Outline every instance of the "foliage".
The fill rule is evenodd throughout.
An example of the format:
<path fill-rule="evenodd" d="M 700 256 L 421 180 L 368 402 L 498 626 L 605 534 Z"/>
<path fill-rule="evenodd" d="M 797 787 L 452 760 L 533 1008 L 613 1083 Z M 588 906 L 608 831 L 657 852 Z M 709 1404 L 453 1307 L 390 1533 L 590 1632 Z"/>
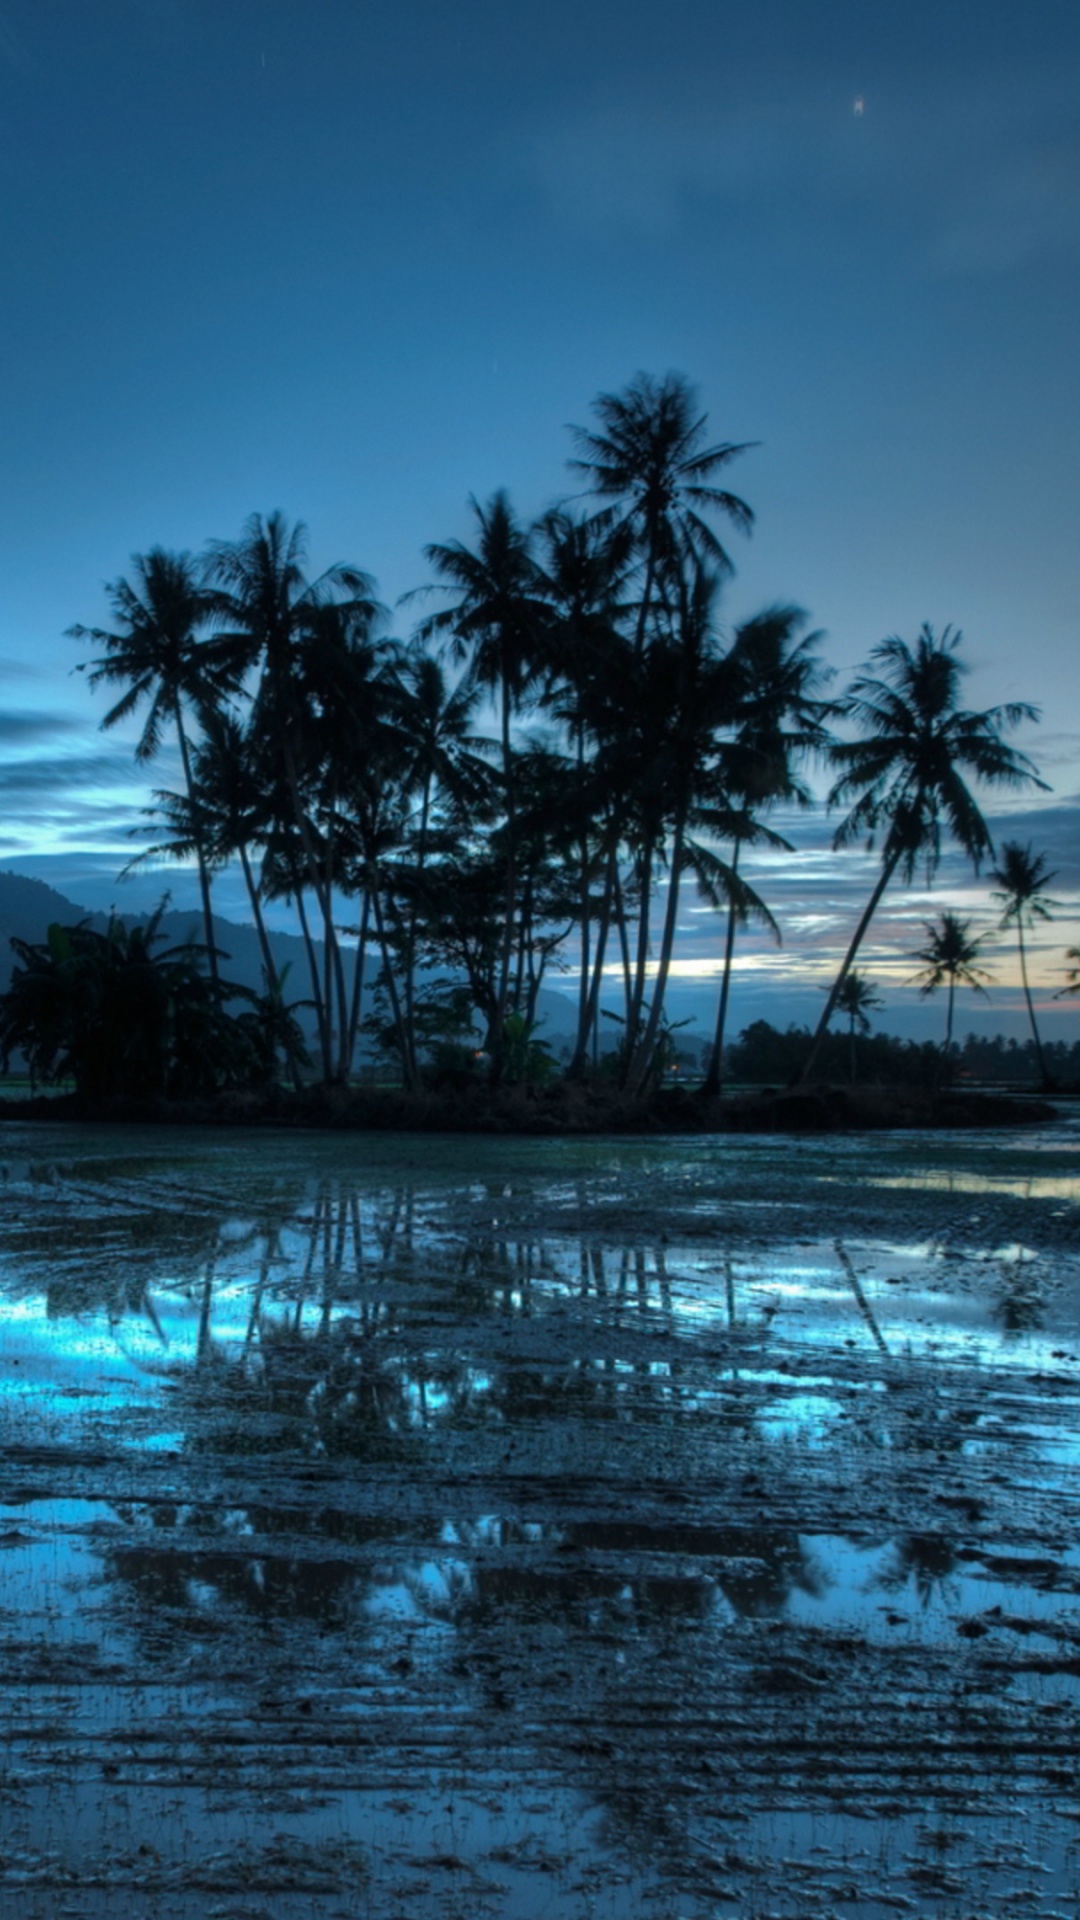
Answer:
<path fill-rule="evenodd" d="M 232 1016 L 224 1005 L 225 997 L 253 998 L 242 989 L 219 987 L 202 971 L 203 950 L 193 943 L 155 954 L 162 906 L 147 923 L 128 926 L 114 915 L 103 933 L 84 921 L 72 926 L 51 925 L 42 944 L 12 939 L 17 961 L 7 993 L 0 997 L 0 1056 L 6 1069 L 14 1052 L 23 1054 L 33 1081 L 46 1084 L 71 1078 L 79 1094 L 98 1102 L 124 1097 L 185 1097 L 253 1083 L 265 1071 L 266 1053 L 259 1043 L 259 1014 Z"/>

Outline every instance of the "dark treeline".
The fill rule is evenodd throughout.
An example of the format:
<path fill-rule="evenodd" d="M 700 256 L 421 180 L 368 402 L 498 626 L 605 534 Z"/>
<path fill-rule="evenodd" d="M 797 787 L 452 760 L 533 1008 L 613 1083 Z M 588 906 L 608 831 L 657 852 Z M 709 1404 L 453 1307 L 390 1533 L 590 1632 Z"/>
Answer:
<path fill-rule="evenodd" d="M 811 806 L 807 772 L 814 758 L 835 770 L 830 803 L 845 807 L 834 845 L 865 841 L 880 853 L 878 878 L 797 1072 L 816 1068 L 834 1010 L 851 1013 L 859 948 L 890 879 L 934 872 L 946 831 L 977 866 L 994 848 L 969 782 L 1020 788 L 1037 776 L 1004 735 L 1034 712 L 1024 704 L 964 712 L 960 635 L 951 629 L 881 642 L 845 694 L 831 698 L 820 636 L 797 606 L 775 604 L 724 632 L 718 606 L 733 561 L 716 527 L 746 535 L 754 515 L 725 478 L 745 447 L 713 440 L 686 380 L 639 375 L 624 391 L 597 398 L 592 427 L 574 429 L 577 500 L 524 524 L 504 491 L 471 505 L 472 538 L 425 547 L 433 584 L 410 596 L 420 620 L 407 642 L 392 636 L 370 574 L 344 562 L 309 577 L 303 526 L 255 514 L 236 541 L 212 540 L 200 558 L 155 547 L 108 589 L 112 627 L 71 629 L 94 648 L 89 682 L 120 692 L 103 725 L 144 713 L 136 760 L 150 763 L 167 734 L 179 748 L 184 787 L 156 793 L 145 853 L 198 864 L 210 993 L 229 1001 L 212 938 L 211 876 L 228 862 L 241 867 L 263 952 L 266 996 L 244 1014 L 264 1073 L 268 1048 L 297 1078 L 305 1062 L 285 1001 L 304 996 L 318 1031 L 316 1068 L 325 1082 L 347 1082 L 357 1059 L 365 981 L 377 983 L 379 1015 L 367 1024 L 410 1088 L 448 1061 L 504 1082 L 540 1070 L 536 1002 L 546 971 L 566 954 L 579 966 L 576 1029 L 567 1075 L 584 1079 L 618 1033 L 617 1079 L 633 1095 L 655 1085 L 672 1053 L 665 1001 L 686 889 L 717 911 L 725 958 L 703 1087 L 720 1091 L 735 939 L 749 920 L 781 932 L 751 873 L 757 853 L 791 848 L 769 820 L 774 809 Z M 79 968 L 101 961 L 69 949 L 24 948 L 0 1031 L 0 1045 L 33 1049 L 26 1008 L 61 1002 Z M 270 900 L 291 902 L 309 955 L 304 984 L 278 978 L 263 912 Z M 64 1058 L 55 1032 L 38 1065 Z"/>
<path fill-rule="evenodd" d="M 932 1090 L 941 1085 L 969 1082 L 1042 1085 L 1046 1068 L 1057 1086 L 1080 1085 L 1080 1043 L 1023 1041 L 967 1034 L 963 1045 L 951 1044 L 945 1055 L 937 1042 L 905 1040 L 885 1033 L 859 1034 L 854 1055 L 848 1035 L 830 1032 L 820 1053 L 821 1076 L 836 1083 L 855 1078 L 867 1084 L 920 1086 Z M 725 1071 L 729 1079 L 754 1085 L 786 1086 L 799 1074 L 811 1038 L 807 1027 L 793 1024 L 783 1031 L 760 1019 L 747 1027 L 725 1051 Z"/>

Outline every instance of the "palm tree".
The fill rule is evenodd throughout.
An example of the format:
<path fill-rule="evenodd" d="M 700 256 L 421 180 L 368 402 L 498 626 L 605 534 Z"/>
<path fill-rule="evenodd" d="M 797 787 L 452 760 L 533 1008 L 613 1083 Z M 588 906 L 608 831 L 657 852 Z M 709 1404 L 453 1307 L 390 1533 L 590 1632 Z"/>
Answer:
<path fill-rule="evenodd" d="M 856 1031 L 864 1034 L 870 1031 L 870 1012 L 880 1008 L 885 1004 L 871 981 L 856 969 L 850 968 L 834 1001 L 834 1008 L 847 1016 L 849 1024 L 850 1081 L 855 1084 L 857 1074 Z"/>
<path fill-rule="evenodd" d="M 498 490 L 484 508 L 474 498 L 470 502 L 478 533 L 474 549 L 459 541 L 426 546 L 425 557 L 457 600 L 425 620 L 418 631 L 421 639 L 447 634 L 454 658 L 467 662 L 468 680 L 497 700 L 506 813 L 505 918 L 498 973 L 498 1029 L 505 1014 L 514 928 L 516 881 L 516 799 L 512 721 L 525 703 L 542 661 L 550 614 L 543 595 L 543 582 L 533 555 L 531 533 L 519 523 L 505 491 Z M 501 1030 L 488 1034 L 494 1077 L 498 1077 L 501 1055 Z"/>
<path fill-rule="evenodd" d="M 920 986 L 921 996 L 925 998 L 947 982 L 948 987 L 946 1027 L 942 1053 L 942 1061 L 946 1063 L 951 1052 L 955 994 L 958 985 L 967 985 L 976 992 L 985 994 L 985 984 L 994 977 L 977 963 L 987 936 L 971 937 L 971 921 L 945 909 L 937 922 L 926 921 L 927 944 L 911 956 L 923 964 L 912 980 Z"/>
<path fill-rule="evenodd" d="M 779 802 L 804 808 L 812 805 L 811 793 L 795 772 L 795 760 L 829 745 L 824 721 L 831 708 L 816 696 L 831 673 L 816 656 L 822 636 L 817 632 L 797 637 L 807 617 L 798 607 L 782 606 L 766 610 L 737 628 L 730 657 L 738 677 L 738 718 L 734 736 L 723 748 L 718 768 L 721 796 L 713 827 L 732 840 L 725 954 L 715 1032 L 702 1092 L 717 1097 L 722 1087 L 722 1058 L 736 928 L 757 912 L 780 938 L 778 928 L 749 892 L 740 890 L 738 869 L 743 846 L 757 844 L 790 851 L 790 843 L 765 825 L 759 814 Z"/>
<path fill-rule="evenodd" d="M 992 896 L 1003 906 L 1000 924 L 1003 928 L 1016 927 L 1022 981 L 1043 1088 L 1049 1087 L 1052 1082 L 1038 1029 L 1028 977 L 1024 930 L 1032 930 L 1038 922 L 1047 922 L 1053 917 L 1052 910 L 1061 904 L 1050 898 L 1046 890 L 1057 875 L 1048 871 L 1045 856 L 1035 853 L 1031 843 L 1024 845 L 1017 841 L 1002 842 L 999 864 L 990 877 L 997 883 Z"/>
<path fill-rule="evenodd" d="M 843 769 L 829 794 L 830 805 L 856 797 L 832 842 L 839 849 L 865 833 L 870 848 L 879 827 L 883 829 L 878 877 L 836 977 L 799 1079 L 804 1083 L 812 1071 L 840 991 L 889 882 L 898 869 L 909 883 L 920 860 L 930 881 L 940 860 L 943 819 L 978 872 L 982 859 L 993 852 L 990 831 L 966 780 L 972 776 L 992 786 L 1045 788 L 1029 758 L 1004 742 L 1003 730 L 1039 717 L 1032 705 L 1016 702 L 973 713 L 958 705 L 966 663 L 958 656 L 963 634 L 947 626 L 939 637 L 925 623 L 913 647 L 895 636 L 873 648 L 869 662 L 880 671 L 858 675 L 840 707 L 860 726 L 862 738 L 836 744 L 831 757 Z"/>
<path fill-rule="evenodd" d="M 1065 958 L 1075 964 L 1066 970 L 1066 984 L 1055 997 L 1063 997 L 1067 995 L 1080 994 L 1080 947 L 1071 947 L 1066 950 Z"/>
<path fill-rule="evenodd" d="M 718 576 L 734 571 L 730 556 L 702 514 L 708 511 L 723 513 L 739 530 L 750 532 L 754 513 L 742 499 L 715 484 L 716 476 L 752 443 L 705 445 L 707 416 L 699 412 L 695 390 L 683 376 L 670 372 L 661 382 L 640 371 L 622 393 L 600 395 L 594 404 L 600 431 L 571 428 L 580 455 L 568 464 L 588 478 L 592 491 L 615 503 L 604 517 L 629 529 L 645 570 L 635 637 L 635 651 L 643 649 L 655 589 L 664 597 L 681 561 L 691 555 L 708 564 Z"/>
<path fill-rule="evenodd" d="M 413 824 L 412 887 L 405 917 L 402 962 L 402 1007 L 408 1053 L 416 1068 L 415 987 L 419 901 L 435 828 L 443 803 L 462 811 L 488 792 L 492 774 L 483 755 L 489 743 L 471 731 L 482 689 L 468 679 L 451 686 L 439 661 L 416 646 L 405 657 L 395 679 L 393 693 L 394 715 L 399 736 L 403 791 L 420 802 Z"/>
<path fill-rule="evenodd" d="M 135 584 L 122 577 L 107 587 L 117 630 L 72 625 L 69 635 L 105 648 L 99 659 L 80 663 L 79 671 L 88 671 L 91 686 L 125 684 L 126 691 L 101 721 L 106 730 L 131 715 L 145 699 L 150 705 L 135 751 L 136 762 L 144 765 L 157 754 L 166 721 L 175 728 L 191 812 L 192 842 L 197 861 L 208 959 L 212 978 L 218 980 L 205 838 L 199 813 L 184 714 L 187 705 L 203 723 L 238 689 L 239 681 L 226 648 L 202 634 L 211 610 L 210 596 L 200 583 L 191 556 L 154 547 L 147 554 L 133 556 Z"/>
<path fill-rule="evenodd" d="M 653 736 L 644 753 L 642 847 L 640 866 L 639 935 L 634 994 L 626 1030 L 627 1082 L 632 1092 L 642 1089 L 648 1079 L 663 1016 L 663 1006 L 674 947 L 682 872 L 692 863 L 689 835 L 695 803 L 709 792 L 709 776 L 720 730 L 730 724 L 737 707 L 737 679 L 730 656 L 720 653 L 713 615 L 720 582 L 717 573 L 691 560 L 688 580 L 680 580 L 678 614 L 670 636 L 657 640 L 643 664 Z M 666 840 L 669 875 L 666 905 L 648 1013 L 641 1026 L 647 952 L 644 936 L 654 854 L 661 855 Z"/>
<path fill-rule="evenodd" d="M 319 724 L 340 715 L 341 700 L 355 697 L 353 655 L 366 656 L 384 611 L 375 599 L 372 578 L 355 567 L 338 562 L 312 582 L 305 577 L 306 529 L 277 512 L 251 516 L 237 542 L 213 541 L 207 546 L 206 573 L 213 616 L 237 675 L 260 669 L 252 722 L 279 755 L 307 879 L 321 910 L 327 967 L 336 974 L 342 1034 L 347 1024 L 343 977 L 334 929 L 332 845 L 321 841 L 311 818 L 305 781 L 319 770 Z M 329 1004 L 321 1028 L 324 1076 L 333 1078 Z"/>
<path fill-rule="evenodd" d="M 544 589 L 554 616 L 548 636 L 544 706 L 568 729 L 574 758 L 573 778 L 567 785 L 569 808 L 576 822 L 579 958 L 578 1027 L 568 1074 L 574 1079 L 584 1073 L 613 901 L 612 828 L 618 810 L 609 805 L 614 796 L 610 781 L 598 781 L 595 762 L 590 766 L 590 750 L 602 734 L 610 681 L 619 674 L 620 655 L 625 647 L 621 624 L 625 610 L 622 597 L 633 552 L 629 528 L 605 528 L 594 518 L 576 518 L 564 509 L 554 509 L 542 518 L 538 528 L 543 544 Z M 599 872 L 605 874 L 600 904 L 595 976 L 591 948 L 591 923 L 596 911 L 592 887 Z M 608 805 L 600 804 L 599 786 L 605 787 Z"/>

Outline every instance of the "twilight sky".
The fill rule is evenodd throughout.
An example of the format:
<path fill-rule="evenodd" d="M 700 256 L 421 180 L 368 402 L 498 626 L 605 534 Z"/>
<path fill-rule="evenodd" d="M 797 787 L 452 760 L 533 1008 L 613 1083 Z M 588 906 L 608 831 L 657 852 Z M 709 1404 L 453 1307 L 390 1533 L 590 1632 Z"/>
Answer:
<path fill-rule="evenodd" d="M 45 878 L 81 904 L 144 907 L 168 884 L 186 905 L 190 881 L 175 871 L 116 886 L 136 808 L 176 773 L 165 755 L 148 783 L 133 775 L 129 736 L 98 732 L 103 705 L 70 670 L 83 653 L 64 628 L 106 618 L 102 587 L 151 544 L 193 549 L 278 506 L 309 524 L 314 567 L 347 558 L 371 570 L 387 603 L 426 579 L 422 544 L 468 534 L 467 497 L 505 484 L 525 516 L 569 490 L 567 422 L 587 423 L 595 393 L 676 368 L 696 381 L 716 439 L 759 441 L 730 475 L 758 516 L 725 603 L 731 622 L 780 597 L 806 606 L 842 681 L 884 635 L 953 622 L 968 636 L 970 705 L 1028 698 L 1044 715 L 1021 739 L 1054 790 L 994 825 L 1048 852 L 1065 906 L 1036 957 L 1047 995 L 1060 983 L 1064 945 L 1080 941 L 1080 539 L 1077 535 L 1080 432 L 1080 11 L 1075 0 L 756 0 L 548 0 L 537 8 L 436 0 L 0 0 L 0 353 L 4 398 L 0 461 L 0 866 Z M 735 1027 L 757 1012 L 807 1019 L 869 882 L 863 859 L 826 857 L 828 823 L 794 824 L 800 852 L 762 882 L 785 927 L 782 955 L 751 940 Z M 925 917 L 953 904 L 990 924 L 986 887 L 948 861 L 931 896 L 896 896 L 864 958 L 890 997 L 883 1025 L 908 1024 L 907 960 Z M 720 930 L 687 899 L 686 969 L 706 966 Z M 966 1009 L 961 1022 L 994 1027 L 1014 1000 L 1004 951 L 992 1007 Z M 1077 1009 L 1058 1005 L 1050 1027 L 1072 1032 Z M 241 911 L 226 880 L 221 909 Z"/>

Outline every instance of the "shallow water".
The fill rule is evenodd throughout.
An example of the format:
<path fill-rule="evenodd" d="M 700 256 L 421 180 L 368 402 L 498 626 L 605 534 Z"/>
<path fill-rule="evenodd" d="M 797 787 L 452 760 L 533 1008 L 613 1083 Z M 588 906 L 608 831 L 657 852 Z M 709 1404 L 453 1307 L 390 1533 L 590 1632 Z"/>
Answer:
<path fill-rule="evenodd" d="M 1075 1484 L 1080 1423 L 1080 1131 L 817 1140 L 551 1141 L 81 1130 L 0 1125 L 0 1903 L 15 1916 L 497 1915 L 938 1914 L 1079 1913 L 1080 1555 Z"/>

